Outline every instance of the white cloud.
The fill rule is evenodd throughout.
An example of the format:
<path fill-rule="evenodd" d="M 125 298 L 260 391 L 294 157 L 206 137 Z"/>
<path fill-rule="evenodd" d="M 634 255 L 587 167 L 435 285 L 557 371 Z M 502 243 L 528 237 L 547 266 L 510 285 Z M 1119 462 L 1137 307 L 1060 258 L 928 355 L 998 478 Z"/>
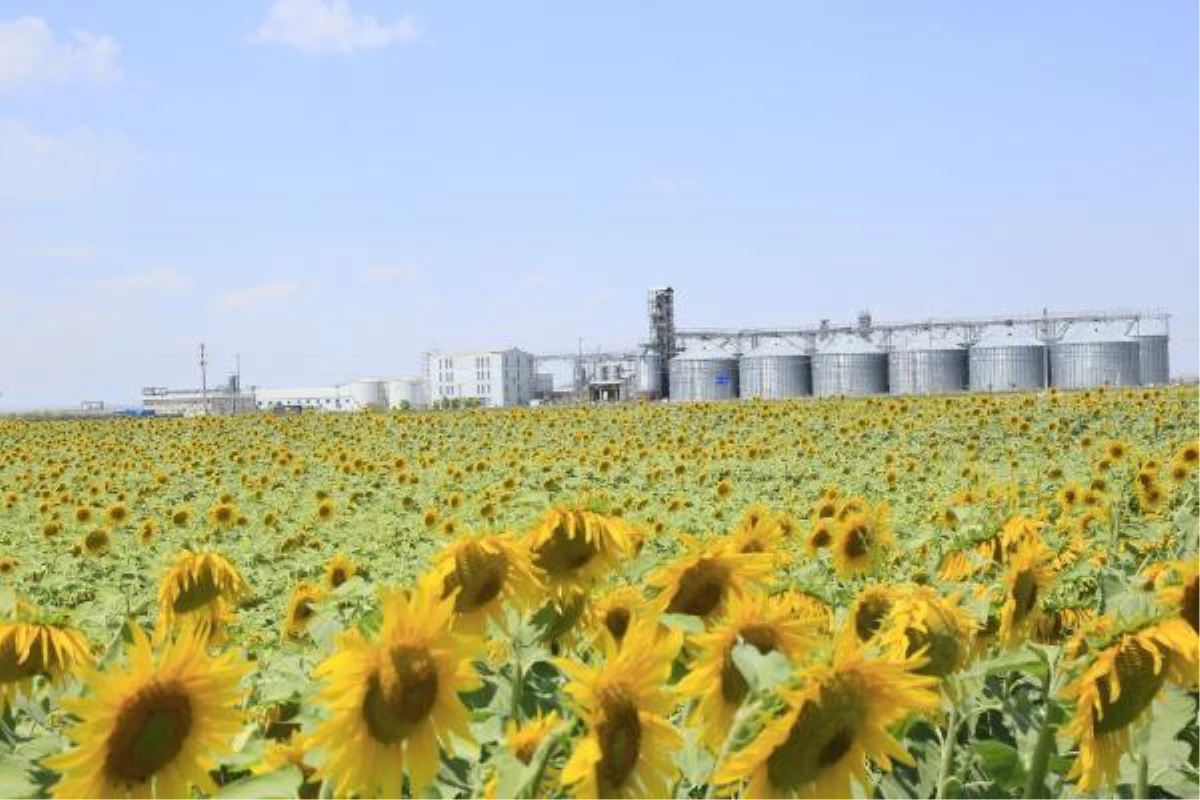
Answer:
<path fill-rule="evenodd" d="M 226 292 L 219 299 L 217 304 L 219 308 L 228 309 L 242 308 L 254 305 L 264 301 L 286 297 L 299 293 L 305 287 L 301 282 L 292 280 L 282 280 L 264 284 Z"/>
<path fill-rule="evenodd" d="M 537 290 L 545 287 L 548 282 L 548 276 L 542 272 L 531 272 L 524 277 L 523 282 L 524 287 L 529 290 Z"/>
<path fill-rule="evenodd" d="M 59 132 L 49 132 L 36 129 L 24 120 L 0 117 L 0 204 L 9 203 L 23 204 L 33 201 L 81 193 L 105 181 L 118 171 L 128 158 L 128 145 L 120 135 L 111 131 L 98 131 L 88 127 Z"/>
<path fill-rule="evenodd" d="M 364 271 L 361 277 L 364 282 L 379 285 L 419 285 L 426 282 L 428 276 L 420 268 L 409 266 L 373 266 Z"/>
<path fill-rule="evenodd" d="M 424 33 L 412 15 L 402 16 L 391 22 L 382 22 L 370 15 L 354 13 L 347 0 L 273 0 L 266 18 L 249 40 L 255 43 L 285 45 L 307 53 L 351 53 L 357 50 L 377 49 L 413 41 Z"/>
<path fill-rule="evenodd" d="M 57 244 L 55 245 L 41 245 L 28 248 L 24 253 L 28 258 L 54 260 L 90 260 L 95 256 L 96 252 L 92 246 L 80 244 Z"/>
<path fill-rule="evenodd" d="M 0 91 L 38 84 L 63 84 L 76 83 L 102 85 L 116 81 L 121 75 L 116 61 L 120 48 L 110 37 L 73 29 L 66 37 L 59 38 L 43 18 L 24 16 L 8 21 L 0 21 Z"/>
<path fill-rule="evenodd" d="M 191 285 L 191 280 L 187 275 L 172 267 L 160 267 L 145 271 L 122 276 L 118 276 L 104 281 L 104 285 L 114 289 L 129 290 L 164 290 L 185 288 Z"/>

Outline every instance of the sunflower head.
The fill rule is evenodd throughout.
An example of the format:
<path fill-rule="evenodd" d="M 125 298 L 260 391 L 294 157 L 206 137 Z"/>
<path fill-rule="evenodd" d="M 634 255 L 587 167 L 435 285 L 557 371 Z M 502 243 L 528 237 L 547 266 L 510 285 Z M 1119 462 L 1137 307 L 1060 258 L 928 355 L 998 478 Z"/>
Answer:
<path fill-rule="evenodd" d="M 232 609 L 238 600 L 249 593 L 249 587 L 234 564 L 217 552 L 183 550 L 177 556 L 174 564 L 163 577 L 159 589 L 159 614 L 157 634 L 160 638 L 178 624 L 197 629 L 202 636 L 207 636 L 214 643 L 222 642 L 224 625 L 232 615 Z"/>
<path fill-rule="evenodd" d="M 509 535 L 483 535 L 461 538 L 446 546 L 436 558 L 431 579 L 440 583 L 443 598 L 453 596 L 455 610 L 460 626 L 465 625 L 478 632 L 483 632 L 484 620 L 501 623 L 505 601 L 527 608 L 535 601 L 539 586 L 526 550 Z"/>
<path fill-rule="evenodd" d="M 307 631 L 309 625 L 316 613 L 316 607 L 322 599 L 324 594 L 320 586 L 307 582 L 301 582 L 294 587 L 288 601 L 283 624 L 283 633 L 286 638 L 295 639 L 302 639 Z"/>
<path fill-rule="evenodd" d="M 765 554 L 732 552 L 723 542 L 706 548 L 700 542 L 685 539 L 691 554 L 661 568 L 648 579 L 648 585 L 661 589 L 656 605 L 662 613 L 694 615 L 709 621 L 719 617 L 731 599 L 755 587 L 773 571 L 771 556 Z"/>
<path fill-rule="evenodd" d="M 627 522 L 616 516 L 578 508 L 556 507 L 546 513 L 526 538 L 533 565 L 540 573 L 541 580 L 554 602 L 561 604 L 570 596 L 590 588 L 595 581 L 612 570 L 631 550 L 631 530 Z"/>
<path fill-rule="evenodd" d="M 884 584 L 876 584 L 865 587 L 859 594 L 852 605 L 845 622 L 843 638 L 855 640 L 863 644 L 871 641 L 879 633 L 897 601 L 903 596 L 907 589 L 898 585 Z"/>
<path fill-rule="evenodd" d="M 891 530 L 890 508 L 884 501 L 869 511 L 854 512 L 841 519 L 836 537 L 830 546 L 834 566 L 839 576 L 846 577 L 870 572 L 881 563 L 895 543 Z"/>
<path fill-rule="evenodd" d="M 90 665 L 92 659 L 87 639 L 80 631 L 58 620 L 41 618 L 36 609 L 19 601 L 15 620 L 0 623 L 0 698 L 6 706 L 17 694 L 29 690 L 35 676 L 44 676 L 54 682 L 59 681 L 78 667 Z"/>
<path fill-rule="evenodd" d="M 1040 543 L 1021 546 L 1008 560 L 1008 567 L 1003 579 L 1004 596 L 999 618 L 999 639 L 1007 647 L 1015 647 L 1027 638 L 1040 619 L 1044 598 L 1051 586 L 1055 576 L 1048 566 L 1054 555 Z"/>
<path fill-rule="evenodd" d="M 358 570 L 355 564 L 342 553 L 338 553 L 327 563 L 324 574 L 324 584 L 328 590 L 335 590 L 356 574 Z"/>
<path fill-rule="evenodd" d="M 958 603 L 956 597 L 944 598 L 929 586 L 920 586 L 896 600 L 882 626 L 881 645 L 899 658 L 916 657 L 924 662 L 914 670 L 920 674 L 943 678 L 964 666 L 971 652 L 970 644 L 977 626 L 975 622 Z"/>
<path fill-rule="evenodd" d="M 640 589 L 632 586 L 622 586 L 611 590 L 589 603 L 585 612 L 585 621 L 594 639 L 602 643 L 609 638 L 619 647 L 630 629 L 639 624 L 652 620 L 654 613 L 653 605 L 645 599 Z"/>
<path fill-rule="evenodd" d="M 1160 604 L 1168 613 L 1184 620 L 1195 632 L 1200 633 L 1200 563 L 1194 560 L 1167 563 L 1158 575 L 1156 583 L 1158 588 Z"/>

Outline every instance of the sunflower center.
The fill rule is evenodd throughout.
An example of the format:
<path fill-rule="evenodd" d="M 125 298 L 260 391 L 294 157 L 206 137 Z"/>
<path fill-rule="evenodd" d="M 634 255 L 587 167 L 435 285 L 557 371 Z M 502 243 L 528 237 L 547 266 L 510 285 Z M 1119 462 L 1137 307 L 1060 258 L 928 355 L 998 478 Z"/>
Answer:
<path fill-rule="evenodd" d="M 1182 603 L 1182 615 L 1195 631 L 1200 632 L 1200 578 L 1193 578 L 1184 587 Z"/>
<path fill-rule="evenodd" d="M 180 592 L 173 604 L 174 612 L 181 614 L 186 614 L 207 606 L 219 596 L 220 591 L 211 570 L 203 570 L 193 582 Z"/>
<path fill-rule="evenodd" d="M 856 633 L 860 641 L 866 642 L 873 638 L 882 625 L 884 619 L 891 609 L 892 603 L 887 598 L 876 596 L 871 596 L 863 599 L 859 604 L 855 612 L 854 622 Z"/>
<path fill-rule="evenodd" d="M 102 530 L 95 530 L 88 533 L 85 538 L 84 544 L 89 552 L 95 552 L 103 549 L 108 546 L 108 536 L 106 532 Z"/>
<path fill-rule="evenodd" d="M 1014 583 L 1012 591 L 1015 602 L 1015 619 L 1024 619 L 1033 609 L 1038 597 L 1038 589 L 1036 577 L 1033 571 L 1027 569 L 1019 572 Z"/>
<path fill-rule="evenodd" d="M 400 646 L 392 649 L 389 657 L 381 669 L 370 677 L 362 708 L 363 717 L 373 738 L 385 744 L 395 744 L 410 734 L 414 728 L 426 718 L 436 702 L 439 684 L 436 664 L 428 650 L 422 647 Z"/>
<path fill-rule="evenodd" d="M 616 641 L 622 641 L 627 631 L 631 618 L 631 613 L 629 609 L 624 607 L 616 607 L 608 610 L 604 618 L 604 623 L 607 629 Z"/>
<path fill-rule="evenodd" d="M 944 677 L 954 670 L 960 659 L 960 644 L 957 632 L 945 624 L 938 613 L 934 612 L 926 618 L 926 630 L 922 631 L 911 627 L 904 630 L 907 641 L 906 655 L 911 657 L 923 649 L 927 662 L 914 672 L 935 677 Z"/>
<path fill-rule="evenodd" d="M 455 601 L 455 610 L 460 613 L 470 612 L 483 606 L 497 597 L 501 593 L 508 570 L 507 562 L 502 554 L 489 554 L 477 545 L 471 544 L 460 551 L 455 560 L 455 576 L 460 589 Z"/>
<path fill-rule="evenodd" d="M 610 690 L 602 693 L 599 699 L 604 710 L 604 720 L 597 725 L 596 731 L 601 749 L 601 758 L 596 768 L 600 795 L 606 797 L 614 796 L 634 771 L 638 762 L 642 734 L 641 725 L 636 706 L 624 693 Z"/>
<path fill-rule="evenodd" d="M 847 557 L 854 559 L 865 557 L 869 551 L 869 539 L 867 529 L 860 525 L 852 528 L 847 531 L 844 547 L 844 552 Z"/>
<path fill-rule="evenodd" d="M 171 762 L 181 750 L 191 730 L 193 720 L 191 700 L 186 690 L 177 683 L 160 683 L 156 681 L 147 685 L 122 705 L 109 738 L 104 766 L 105 773 L 114 780 L 128 784 L 144 783 Z"/>
<path fill-rule="evenodd" d="M 340 566 L 336 566 L 330 571 L 329 580 L 330 585 L 335 589 L 345 583 L 348 579 L 348 575 L 346 569 Z"/>
<path fill-rule="evenodd" d="M 666 609 L 666 613 L 678 613 L 705 617 L 712 613 L 722 602 L 728 585 L 728 571 L 718 562 L 709 559 L 705 559 L 686 570 L 680 578 L 675 593 Z"/>
<path fill-rule="evenodd" d="M 767 772 L 772 786 L 787 792 L 794 792 L 817 779 L 823 770 L 833 766 L 850 751 L 866 721 L 866 710 L 861 697 L 862 683 L 854 674 L 834 676 L 822 689 L 818 700 L 808 700 L 799 711 L 785 741 L 775 749 L 767 759 Z"/>
<path fill-rule="evenodd" d="M 1114 668 L 1120 688 L 1119 696 L 1113 701 L 1111 694 L 1112 688 L 1107 675 L 1100 677 L 1097 684 L 1101 704 L 1093 724 L 1093 730 L 1098 735 L 1113 733 L 1132 723 L 1152 701 L 1165 681 L 1165 670 L 1155 673 L 1153 655 L 1138 642 L 1129 640 L 1121 645 L 1116 658 Z"/>
<path fill-rule="evenodd" d="M 819 528 L 813 535 L 811 541 L 814 548 L 823 548 L 828 546 L 830 542 L 830 534 L 826 528 Z"/>
<path fill-rule="evenodd" d="M 538 547 L 534 554 L 536 565 L 551 575 L 561 575 L 572 572 L 583 567 L 599 553 L 594 541 L 589 541 L 581 530 L 575 535 L 561 524 L 554 530 L 551 536 Z"/>
<path fill-rule="evenodd" d="M 297 623 L 304 623 L 314 616 L 315 612 L 310 601 L 306 599 L 300 601 L 296 606 L 292 616 Z"/>
<path fill-rule="evenodd" d="M 721 690 L 723 698 L 731 705 L 740 705 L 749 692 L 749 686 L 741 672 L 734 663 L 732 653 L 734 648 L 730 648 L 723 665 L 721 675 Z M 749 625 L 739 630 L 738 634 L 744 642 L 753 646 L 764 656 L 778 648 L 778 637 L 773 629 L 764 625 Z"/>
<path fill-rule="evenodd" d="M 16 647 L 16 637 L 15 633 L 6 637 L 0 645 L 0 684 L 18 682 L 32 677 L 40 672 L 38 665 L 34 663 L 35 655 L 40 653 L 41 649 L 37 647 L 30 648 L 29 658 L 22 662 Z"/>

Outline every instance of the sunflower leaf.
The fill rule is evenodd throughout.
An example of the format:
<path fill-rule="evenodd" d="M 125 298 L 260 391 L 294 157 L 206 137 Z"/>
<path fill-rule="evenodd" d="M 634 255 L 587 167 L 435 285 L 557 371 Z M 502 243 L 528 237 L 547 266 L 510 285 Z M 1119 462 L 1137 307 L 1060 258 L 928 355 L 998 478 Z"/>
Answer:
<path fill-rule="evenodd" d="M 241 798 L 290 798 L 297 796 L 303 777 L 302 773 L 297 766 L 290 764 L 277 770 L 259 775 L 255 775 L 235 781 L 220 788 L 213 797 L 222 799 Z"/>
<path fill-rule="evenodd" d="M 733 649 L 732 658 L 735 665 L 746 681 L 752 693 L 760 693 L 774 690 L 788 680 L 792 674 L 791 664 L 781 652 L 775 651 L 765 654 L 761 653 L 756 646 L 740 641 Z"/>

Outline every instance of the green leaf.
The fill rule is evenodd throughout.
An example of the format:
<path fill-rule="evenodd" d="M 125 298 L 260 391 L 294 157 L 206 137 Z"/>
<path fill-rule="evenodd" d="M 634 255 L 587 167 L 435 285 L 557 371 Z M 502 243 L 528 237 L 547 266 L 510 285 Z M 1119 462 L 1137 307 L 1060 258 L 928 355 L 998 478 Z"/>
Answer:
<path fill-rule="evenodd" d="M 224 786 L 215 794 L 213 798 L 292 798 L 297 796 L 304 776 L 296 765 L 288 765 L 280 769 L 264 774 L 247 777 Z"/>
<path fill-rule="evenodd" d="M 746 681 L 753 693 L 773 690 L 788 680 L 792 674 L 791 664 L 781 652 L 774 650 L 764 655 L 753 645 L 740 641 L 731 652 L 733 662 Z"/>
<path fill-rule="evenodd" d="M 699 634 L 704 632 L 704 623 L 702 618 L 696 616 L 683 614 L 664 614 L 659 617 L 660 622 L 670 628 L 684 631 L 686 633 Z"/>
<path fill-rule="evenodd" d="M 23 760 L 9 755 L 0 755 L 0 796 L 14 798 L 24 798 L 36 796 L 39 792 L 38 786 L 33 780 L 30 774 L 30 765 Z"/>
<path fill-rule="evenodd" d="M 979 758 L 985 772 L 995 782 L 1008 788 L 1022 787 L 1025 779 L 1025 771 L 1017 751 L 1014 747 L 994 739 L 973 742 L 974 753 Z"/>

